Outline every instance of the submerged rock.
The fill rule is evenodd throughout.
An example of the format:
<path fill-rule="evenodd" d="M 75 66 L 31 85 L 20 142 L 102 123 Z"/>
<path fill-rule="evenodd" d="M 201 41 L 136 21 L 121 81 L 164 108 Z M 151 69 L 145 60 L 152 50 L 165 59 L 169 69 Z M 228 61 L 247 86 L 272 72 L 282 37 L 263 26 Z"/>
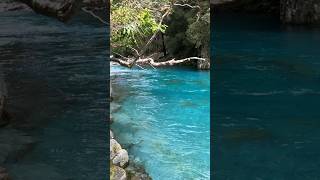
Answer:
<path fill-rule="evenodd" d="M 130 164 L 126 169 L 126 170 L 128 174 L 128 179 L 133 180 L 150 180 L 152 179 L 148 173 L 146 172 L 144 167 L 143 166 L 143 165 L 135 163 L 130 163 Z"/>

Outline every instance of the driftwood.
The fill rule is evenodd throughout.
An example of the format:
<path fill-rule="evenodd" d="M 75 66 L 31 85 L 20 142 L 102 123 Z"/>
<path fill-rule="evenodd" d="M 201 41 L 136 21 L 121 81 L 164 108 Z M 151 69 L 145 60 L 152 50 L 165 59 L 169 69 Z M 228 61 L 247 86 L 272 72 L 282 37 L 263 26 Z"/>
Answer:
<path fill-rule="evenodd" d="M 170 66 L 172 66 L 180 64 L 191 61 L 206 61 L 206 59 L 205 58 L 195 57 L 191 57 L 175 60 L 177 59 L 172 59 L 165 61 L 157 62 L 152 58 L 140 58 L 136 59 L 123 57 L 122 58 L 118 58 L 113 56 L 110 56 L 110 60 L 113 62 L 115 62 L 123 66 L 125 66 L 131 68 L 133 64 L 140 65 L 149 65 L 153 67 Z"/>

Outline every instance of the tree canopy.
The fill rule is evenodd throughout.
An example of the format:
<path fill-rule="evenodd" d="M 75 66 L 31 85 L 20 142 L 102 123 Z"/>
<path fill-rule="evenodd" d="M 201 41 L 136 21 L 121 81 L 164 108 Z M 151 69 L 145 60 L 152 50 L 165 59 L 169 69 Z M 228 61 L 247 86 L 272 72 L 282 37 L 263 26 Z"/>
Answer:
<path fill-rule="evenodd" d="M 115 54 L 121 54 L 125 56 L 136 56 L 136 58 L 132 61 L 137 61 L 137 55 L 140 58 L 147 55 L 145 50 L 153 43 L 155 43 L 160 40 L 156 38 L 161 34 L 167 36 L 163 43 L 163 46 L 168 45 L 169 51 L 174 56 L 176 55 L 174 49 L 180 52 L 180 57 L 185 58 L 190 55 L 195 56 L 199 55 L 203 56 L 202 52 L 192 54 L 188 54 L 187 51 L 179 51 L 179 49 L 198 49 L 205 48 L 209 49 L 210 31 L 210 10 L 209 1 L 205 0 L 199 0 L 195 1 L 189 0 L 145 0 L 141 1 L 137 0 L 111 0 L 111 51 Z M 207 59 L 210 55 L 205 55 Z"/>

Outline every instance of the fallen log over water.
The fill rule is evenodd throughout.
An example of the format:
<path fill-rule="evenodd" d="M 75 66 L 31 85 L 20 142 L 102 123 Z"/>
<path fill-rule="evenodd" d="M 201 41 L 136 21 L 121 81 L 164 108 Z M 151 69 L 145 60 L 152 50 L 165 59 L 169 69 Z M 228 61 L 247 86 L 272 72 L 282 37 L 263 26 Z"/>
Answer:
<path fill-rule="evenodd" d="M 126 57 L 121 58 L 117 58 L 113 56 L 110 56 L 110 60 L 119 64 L 130 68 L 134 66 L 135 65 L 139 66 L 140 65 L 149 65 L 153 67 L 170 66 L 172 66 L 185 63 L 191 61 L 209 61 L 205 58 L 195 57 L 191 57 L 180 59 L 172 59 L 164 61 L 157 62 L 152 58 L 139 58 L 136 60 L 132 58 L 124 58 Z"/>

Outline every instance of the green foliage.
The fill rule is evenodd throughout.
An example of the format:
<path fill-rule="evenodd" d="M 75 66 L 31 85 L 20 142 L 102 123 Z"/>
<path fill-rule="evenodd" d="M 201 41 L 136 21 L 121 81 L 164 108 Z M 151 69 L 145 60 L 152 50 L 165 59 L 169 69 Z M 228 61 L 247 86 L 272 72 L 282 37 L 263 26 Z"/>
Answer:
<path fill-rule="evenodd" d="M 176 57 L 195 56 L 199 54 L 199 49 L 204 48 L 209 48 L 210 32 L 210 21 L 209 0 L 143 0 L 113 0 L 111 3 L 111 44 L 112 52 L 128 55 L 132 54 L 132 47 L 138 50 L 143 47 L 154 33 L 160 30 L 165 34 L 165 45 L 170 55 Z M 164 13 L 168 11 L 171 13 L 159 27 L 159 23 Z M 181 5 L 175 5 L 175 3 L 179 3 Z M 154 43 L 163 44 L 160 42 L 156 42 Z"/>
<path fill-rule="evenodd" d="M 207 46 L 209 45 L 210 37 L 210 14 L 209 12 L 200 17 L 199 20 L 194 22 L 189 25 L 187 30 L 186 33 L 188 39 L 194 44 L 195 44 L 195 47 L 198 48 L 201 46 Z"/>
<path fill-rule="evenodd" d="M 124 0 L 122 1 L 113 1 L 111 8 L 111 46 L 113 50 L 121 53 L 125 51 L 129 48 L 139 48 L 145 41 L 149 37 L 154 33 L 159 30 L 164 32 L 167 26 L 165 25 L 160 25 L 159 27 L 158 21 L 157 12 L 151 11 L 152 7 L 148 3 L 148 1 L 134 1 Z M 152 1 L 150 0 L 149 3 Z"/>
<path fill-rule="evenodd" d="M 174 57 L 178 57 L 183 58 L 189 56 L 209 56 L 202 53 L 205 48 L 208 52 L 210 41 L 210 13 L 209 2 L 205 0 L 197 1 L 197 2 L 189 0 L 184 2 L 201 8 L 196 8 L 180 7 L 178 6 L 174 8 L 174 12 L 171 14 L 170 19 L 167 23 L 169 27 L 167 28 L 166 33 L 166 43 L 168 50 L 169 54 Z"/>

